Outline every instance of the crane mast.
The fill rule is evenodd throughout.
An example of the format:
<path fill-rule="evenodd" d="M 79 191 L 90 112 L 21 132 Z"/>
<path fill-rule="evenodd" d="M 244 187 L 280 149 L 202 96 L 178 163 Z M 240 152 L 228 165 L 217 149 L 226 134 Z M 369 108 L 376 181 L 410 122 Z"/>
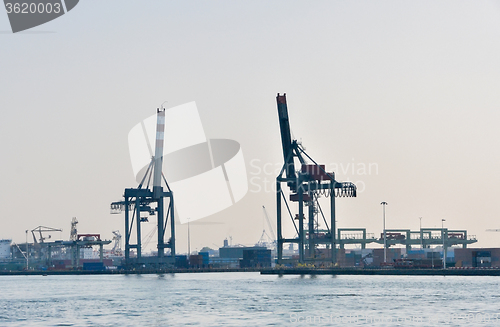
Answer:
<path fill-rule="evenodd" d="M 158 199 L 161 194 L 162 190 L 161 184 L 162 170 L 163 151 L 164 141 L 165 117 L 165 109 L 157 109 L 157 118 L 156 139 L 155 146 L 154 165 L 153 188 L 153 195 L 155 199 Z"/>

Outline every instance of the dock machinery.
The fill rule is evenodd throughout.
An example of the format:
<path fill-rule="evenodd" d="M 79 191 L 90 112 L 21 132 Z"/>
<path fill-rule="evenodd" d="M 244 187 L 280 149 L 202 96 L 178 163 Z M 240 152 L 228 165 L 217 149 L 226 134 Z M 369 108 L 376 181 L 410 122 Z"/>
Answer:
<path fill-rule="evenodd" d="M 305 152 L 303 147 L 295 140 L 291 136 L 286 98 L 286 94 L 278 95 L 276 99 L 280 126 L 284 164 L 276 180 L 277 200 L 277 228 L 278 264 L 282 264 L 290 261 L 283 259 L 283 247 L 285 243 L 297 243 L 299 250 L 298 263 L 336 263 L 336 252 L 335 197 L 356 197 L 356 185 L 350 182 L 336 182 L 334 172 L 325 172 L 325 165 L 319 165 Z M 297 233 L 297 238 L 284 238 L 282 234 L 282 203 L 284 203 Z M 330 197 L 330 227 L 328 224 L 318 200 L 320 196 Z M 286 183 L 290 191 L 289 201 L 298 202 L 298 213 L 294 218 L 282 188 L 282 183 Z M 304 211 L 304 206 L 308 207 L 308 219 L 307 230 L 304 229 L 305 220 Z M 318 230 L 320 214 L 326 226 L 326 230 Z M 295 157 L 300 163 L 301 169 L 296 172 L 295 165 Z M 292 263 L 297 261 L 292 259 Z"/>
<path fill-rule="evenodd" d="M 130 266 L 147 264 L 159 266 L 164 265 L 171 265 L 175 264 L 175 234 L 174 201 L 173 194 L 162 172 L 163 154 L 165 119 L 165 109 L 157 109 L 157 123 L 155 147 L 155 153 L 138 187 L 125 189 L 124 194 L 124 201 L 111 203 L 111 213 L 125 212 L 125 266 Z M 148 217 L 157 214 L 157 232 L 158 238 L 157 245 L 158 253 L 157 258 L 150 258 L 142 257 L 141 230 L 141 223 L 148 222 Z M 135 221 L 136 228 L 136 243 L 132 245 L 131 241 L 132 229 Z M 170 239 L 165 243 L 165 233 L 170 219 Z M 137 255 L 135 260 L 130 259 L 130 249 L 136 249 Z M 164 198 L 168 198 L 168 206 L 165 214 Z M 165 248 L 170 248 L 170 255 L 166 257 L 165 252 Z M 167 191 L 164 191 L 162 185 L 162 178 L 165 183 Z M 151 190 L 149 184 L 152 176 L 153 184 Z M 148 184 L 143 188 L 145 180 Z M 141 213 L 146 213 L 146 216 L 141 216 Z M 132 217 L 129 216 L 132 210 Z"/>

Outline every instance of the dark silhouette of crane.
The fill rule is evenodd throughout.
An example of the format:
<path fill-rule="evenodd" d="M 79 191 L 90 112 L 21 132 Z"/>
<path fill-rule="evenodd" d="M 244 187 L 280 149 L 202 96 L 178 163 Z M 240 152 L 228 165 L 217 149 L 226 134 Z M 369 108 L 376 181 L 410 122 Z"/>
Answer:
<path fill-rule="evenodd" d="M 324 256 L 330 252 L 328 261 L 332 264 L 336 263 L 335 197 L 356 197 L 356 186 L 350 182 L 336 182 L 334 172 L 326 172 L 324 165 L 320 165 L 306 153 L 304 147 L 291 136 L 286 96 L 278 94 L 276 98 L 281 136 L 284 164 L 276 180 L 277 194 L 277 232 L 278 264 L 284 263 L 283 256 L 283 244 L 288 243 L 297 243 L 299 250 L 299 263 L 319 261 L 326 261 Z M 282 203 L 284 203 L 297 233 L 297 238 L 285 238 L 282 234 Z M 320 196 L 330 197 L 330 226 L 329 226 L 318 200 Z M 291 193 L 289 199 L 293 202 L 298 202 L 298 213 L 294 217 L 282 189 L 281 183 L 286 183 Z M 326 233 L 318 229 L 320 216 L 322 217 L 327 229 Z M 305 217 L 304 212 L 304 206 L 308 206 L 308 222 L 307 231 L 304 230 Z M 300 165 L 300 170 L 296 170 L 295 158 Z M 316 255 L 319 251 L 324 251 L 321 256 Z M 307 256 L 305 252 L 306 244 L 308 248 Z"/>

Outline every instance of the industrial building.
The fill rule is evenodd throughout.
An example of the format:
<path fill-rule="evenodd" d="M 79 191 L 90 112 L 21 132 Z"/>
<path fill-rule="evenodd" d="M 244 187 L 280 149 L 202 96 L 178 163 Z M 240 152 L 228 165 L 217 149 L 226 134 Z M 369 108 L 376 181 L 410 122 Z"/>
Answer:
<path fill-rule="evenodd" d="M 464 249 L 454 249 L 454 255 L 455 267 L 460 268 L 500 268 L 500 248 L 466 248 Z"/>
<path fill-rule="evenodd" d="M 10 259 L 11 259 L 11 244 L 12 240 L 8 239 L 2 239 L 4 240 L 0 240 L 0 261 L 6 261 Z"/>

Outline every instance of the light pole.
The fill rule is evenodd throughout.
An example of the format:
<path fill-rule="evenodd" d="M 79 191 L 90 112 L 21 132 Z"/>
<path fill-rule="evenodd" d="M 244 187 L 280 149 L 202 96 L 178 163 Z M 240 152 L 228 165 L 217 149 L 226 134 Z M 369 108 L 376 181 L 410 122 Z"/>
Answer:
<path fill-rule="evenodd" d="M 191 252 L 190 251 L 190 217 L 188 220 L 188 259 L 189 257 Z"/>
<path fill-rule="evenodd" d="M 420 223 L 420 233 L 421 245 L 422 250 L 423 248 L 423 239 L 422 224 L 422 217 L 419 217 Z"/>
<path fill-rule="evenodd" d="M 383 227 L 384 245 L 384 263 L 388 262 L 387 261 L 387 246 L 386 229 L 386 225 L 385 212 L 385 208 L 388 203 L 384 201 L 385 202 L 381 202 L 381 205 L 383 205 Z"/>
<path fill-rule="evenodd" d="M 446 268 L 446 253 L 445 238 L 444 223 L 445 219 L 442 219 L 442 230 L 443 248 L 443 266 L 445 270 Z"/>
<path fill-rule="evenodd" d="M 26 269 L 28 272 L 29 268 L 29 254 L 28 237 L 28 230 L 24 231 L 26 232 Z"/>

